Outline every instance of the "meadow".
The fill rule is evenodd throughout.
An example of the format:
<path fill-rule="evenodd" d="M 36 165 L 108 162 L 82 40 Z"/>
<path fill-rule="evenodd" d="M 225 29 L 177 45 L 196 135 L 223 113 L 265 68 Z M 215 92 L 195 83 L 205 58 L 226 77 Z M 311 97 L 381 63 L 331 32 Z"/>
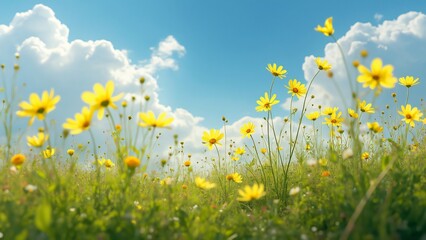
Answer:
<path fill-rule="evenodd" d="M 331 82 L 335 81 L 332 67 L 326 59 L 316 58 L 317 73 L 307 82 L 286 78 L 287 69 L 277 63 L 266 63 L 265 73 L 271 80 L 265 83 L 265 94 L 253 100 L 253 110 L 264 114 L 263 125 L 248 122 L 242 125 L 240 132 L 245 144 L 238 145 L 226 136 L 228 121 L 224 116 L 222 129 L 211 129 L 198 136 L 209 154 L 199 160 L 185 150 L 185 144 L 176 135 L 174 145 L 170 146 L 167 157 L 159 159 L 154 147 L 161 143 L 161 133 L 169 129 L 174 120 L 164 112 L 156 114 L 145 107 L 148 96 L 142 101 L 124 100 L 123 94 L 115 92 L 113 80 L 95 84 L 93 90 L 80 93 L 85 106 L 62 124 L 63 132 L 51 130 L 49 114 L 61 99 L 52 89 L 19 98 L 19 53 L 14 66 L 2 65 L 1 94 L 3 104 L 0 114 L 5 135 L 0 147 L 0 239 L 263 239 L 426 239 L 426 121 L 424 101 L 411 102 L 410 89 L 424 86 L 418 76 L 393 76 L 394 66 L 384 63 L 379 56 L 369 56 L 367 49 L 359 53 L 360 60 L 349 63 L 345 59 L 346 54 L 334 37 L 332 18 L 328 18 L 323 25 L 316 28 L 320 37 L 328 37 L 338 45 L 348 75 L 347 80 L 352 93 L 346 100 L 349 106 L 314 106 L 309 102 L 316 97 L 309 92 L 318 73 L 326 72 Z M 109 127 L 104 130 L 111 143 L 107 152 L 101 152 L 92 127 L 94 120 L 107 122 Z M 279 125 L 273 120 L 279 97 L 283 99 L 291 96 L 290 112 Z M 43 124 L 36 135 L 16 131 L 15 118 L 28 118 L 28 128 L 32 128 L 35 121 Z M 91 141 L 66 147 L 71 135 L 89 135 Z M 384 94 L 392 94 L 392 101 L 378 112 L 375 102 Z M 406 96 L 399 96 L 388 91 L 395 88 L 406 88 Z M 297 99 L 303 103 L 300 109 L 291 106 Z M 349 68 L 357 68 L 358 76 L 350 76 Z M 143 92 L 145 79 L 140 77 L 140 87 Z M 285 89 L 278 85 L 277 81 L 286 82 Z M 20 143 L 28 146 L 27 150 L 21 151 Z M 13 72 L 13 77 L 8 79 L 6 72 Z M 202 171 L 194 165 L 206 165 Z"/>

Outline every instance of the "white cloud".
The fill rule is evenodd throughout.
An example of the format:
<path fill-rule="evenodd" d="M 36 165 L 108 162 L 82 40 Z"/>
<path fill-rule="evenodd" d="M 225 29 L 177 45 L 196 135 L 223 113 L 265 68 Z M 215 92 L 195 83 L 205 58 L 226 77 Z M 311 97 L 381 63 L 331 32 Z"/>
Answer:
<path fill-rule="evenodd" d="M 383 17 L 383 15 L 378 13 L 377 12 L 374 16 L 374 19 L 377 21 L 381 21 Z"/>

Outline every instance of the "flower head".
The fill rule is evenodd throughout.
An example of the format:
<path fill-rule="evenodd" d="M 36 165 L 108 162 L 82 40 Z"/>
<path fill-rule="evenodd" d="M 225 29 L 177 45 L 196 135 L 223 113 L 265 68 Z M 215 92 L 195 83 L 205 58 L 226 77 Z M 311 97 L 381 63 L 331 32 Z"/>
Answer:
<path fill-rule="evenodd" d="M 69 156 L 73 156 L 75 152 L 75 150 L 73 149 L 69 149 L 68 148 L 67 153 Z"/>
<path fill-rule="evenodd" d="M 330 107 L 326 107 L 323 111 L 323 115 L 327 115 L 331 116 L 333 113 L 337 113 L 338 109 L 338 107 L 333 107 L 335 108 Z"/>
<path fill-rule="evenodd" d="M 381 126 L 380 125 L 378 122 L 367 122 L 367 127 L 372 131 L 375 133 L 379 133 L 383 131 L 383 127 Z"/>
<path fill-rule="evenodd" d="M 93 111 L 98 111 L 97 117 L 100 121 L 102 119 L 104 114 L 104 110 L 109 107 L 114 108 L 112 109 L 117 109 L 117 107 L 114 102 L 115 102 L 122 98 L 122 94 L 113 97 L 114 85 L 113 81 L 108 81 L 104 88 L 100 83 L 96 83 L 93 87 L 94 92 L 87 91 L 83 93 L 81 97 L 83 101 L 89 105 Z"/>
<path fill-rule="evenodd" d="M 420 119 L 423 115 L 417 107 L 411 108 L 413 107 L 409 104 L 408 104 L 404 107 L 405 106 L 401 106 L 401 111 L 398 111 L 398 113 L 404 117 L 402 120 L 403 121 L 404 121 L 412 127 L 416 126 L 415 125 L 414 121 L 421 121 Z"/>
<path fill-rule="evenodd" d="M 127 156 L 124 160 L 125 163 L 127 167 L 130 167 L 128 168 L 133 169 L 139 166 L 141 162 L 140 159 L 134 156 Z"/>
<path fill-rule="evenodd" d="M 289 80 L 288 85 L 289 86 L 285 86 L 289 91 L 287 92 L 293 96 L 295 95 L 299 98 L 300 98 L 305 95 L 307 91 L 304 84 L 303 84 L 295 79 L 293 80 Z"/>
<path fill-rule="evenodd" d="M 334 34 L 334 29 L 332 23 L 332 17 L 328 17 L 325 22 L 324 27 L 323 27 L 319 25 L 315 28 L 315 30 L 322 33 L 326 36 L 330 36 Z"/>
<path fill-rule="evenodd" d="M 363 112 L 369 113 L 371 114 L 375 112 L 375 109 L 373 108 L 371 103 L 369 103 L 367 104 L 365 100 L 361 102 L 359 102 L 359 107 L 362 113 Z"/>
<path fill-rule="evenodd" d="M 224 137 L 224 134 L 219 131 L 221 130 L 212 129 L 211 128 L 209 132 L 207 131 L 204 132 L 202 137 L 203 143 L 204 144 L 210 149 L 208 150 L 212 150 L 213 146 L 217 144 L 217 145 L 221 145 L 219 141 Z"/>
<path fill-rule="evenodd" d="M 332 66 L 328 63 L 328 61 L 324 59 L 323 61 L 322 59 L 318 57 L 318 58 L 315 59 L 315 61 L 317 65 L 319 70 L 323 70 L 326 71 L 330 70 Z"/>
<path fill-rule="evenodd" d="M 43 146 L 44 144 L 48 139 L 48 135 L 46 135 L 42 132 L 40 132 L 35 136 L 28 136 L 27 138 L 27 142 L 28 146 L 33 147 L 39 148 Z"/>
<path fill-rule="evenodd" d="M 45 159 L 50 158 L 55 154 L 55 148 L 52 148 L 48 147 L 47 149 L 42 152 L 43 156 Z"/>
<path fill-rule="evenodd" d="M 24 155 L 20 153 L 18 154 L 13 155 L 11 159 L 11 163 L 15 166 L 19 166 L 23 164 L 24 163 L 26 159 L 25 155 Z"/>
<path fill-rule="evenodd" d="M 75 115 L 75 119 L 68 118 L 64 124 L 63 123 L 63 128 L 66 129 L 70 130 L 70 133 L 74 135 L 79 134 L 83 131 L 85 131 L 89 129 L 91 124 L 93 114 L 93 110 L 85 106 L 85 107 L 82 108 L 82 112 L 80 113 L 76 113 Z"/>
<path fill-rule="evenodd" d="M 254 127 L 255 129 L 255 125 L 251 122 L 247 122 L 249 123 L 245 123 L 240 129 L 240 133 L 241 133 L 243 137 L 248 137 L 249 139 L 254 132 L 255 132 Z"/>
<path fill-rule="evenodd" d="M 276 100 L 276 94 L 273 94 L 273 95 L 270 100 L 267 92 L 266 91 L 264 97 L 260 97 L 259 101 L 258 99 L 257 102 L 258 106 L 256 107 L 256 111 L 260 112 L 261 111 L 270 111 L 272 108 L 272 106 L 280 102 L 278 101 L 280 100 Z"/>
<path fill-rule="evenodd" d="M 399 84 L 408 88 L 412 87 L 413 86 L 418 84 L 419 82 L 419 78 L 414 79 L 414 77 L 412 76 L 408 76 L 400 78 L 399 79 Z"/>
<path fill-rule="evenodd" d="M 20 117 L 30 117 L 29 123 L 27 124 L 31 125 L 36 117 L 40 120 L 44 120 L 47 114 L 55 109 L 56 105 L 60 100 L 60 96 L 54 96 L 54 91 L 55 90 L 51 89 L 50 93 L 46 91 L 43 91 L 41 98 L 35 93 L 30 94 L 29 102 L 22 101 L 19 105 L 20 109 L 16 114 Z"/>
<path fill-rule="evenodd" d="M 197 187 L 204 190 L 208 190 L 213 188 L 217 185 L 214 183 L 208 182 L 206 179 L 198 177 L 195 178 L 195 183 Z"/>
<path fill-rule="evenodd" d="M 368 152 L 363 152 L 361 156 L 361 159 L 364 160 L 368 160 L 370 156 Z"/>
<path fill-rule="evenodd" d="M 236 183 L 241 183 L 242 181 L 242 176 L 238 173 L 231 173 L 233 174 L 228 174 L 226 177 L 227 180 L 230 181 L 234 181 Z"/>
<path fill-rule="evenodd" d="M 145 113 L 139 113 L 139 117 L 141 121 L 140 123 L 139 121 L 139 126 L 144 127 L 163 128 L 167 127 L 172 123 L 174 119 L 171 117 L 167 118 L 165 112 L 162 112 L 157 119 L 152 111 L 149 111 Z"/>
<path fill-rule="evenodd" d="M 355 118 L 355 119 L 359 117 L 359 114 L 354 110 L 350 108 L 348 108 L 348 113 L 350 117 Z"/>
<path fill-rule="evenodd" d="M 342 113 L 343 112 L 338 112 L 340 113 L 333 113 L 328 119 L 326 116 L 324 124 L 328 124 L 330 126 L 341 126 L 341 124 L 344 120 L 345 119 L 341 117 Z"/>
<path fill-rule="evenodd" d="M 381 58 L 375 58 L 371 64 L 371 71 L 363 65 L 358 65 L 358 70 L 360 74 L 357 78 L 357 82 L 363 83 L 363 88 L 369 87 L 370 89 L 374 89 L 378 86 L 378 91 L 381 91 L 381 87 L 388 88 L 393 88 L 397 80 L 393 75 L 393 65 L 387 65 L 383 66 Z"/>
<path fill-rule="evenodd" d="M 307 119 L 314 121 L 316 121 L 320 116 L 320 112 L 316 111 L 315 111 L 313 112 L 312 112 L 306 115 Z"/>
<path fill-rule="evenodd" d="M 277 69 L 277 64 L 275 63 L 273 64 L 268 64 L 267 68 L 266 68 L 273 76 L 278 77 L 281 79 L 284 77 L 287 72 L 288 71 L 284 69 L 283 66 L 279 66 Z"/>
<path fill-rule="evenodd" d="M 236 200 L 240 201 L 244 201 L 246 202 L 259 199 L 264 196 L 266 195 L 263 184 L 258 185 L 256 182 L 251 188 L 249 185 L 245 185 L 244 190 L 241 190 L 240 188 L 239 193 L 240 197 Z"/>
<path fill-rule="evenodd" d="M 300 191 L 300 187 L 298 186 L 296 187 L 294 187 L 290 189 L 289 194 L 291 196 L 293 196 L 299 193 Z"/>
<path fill-rule="evenodd" d="M 239 147 L 235 150 L 235 154 L 239 155 L 243 155 L 246 151 L 245 152 L 245 148 L 241 147 Z"/>

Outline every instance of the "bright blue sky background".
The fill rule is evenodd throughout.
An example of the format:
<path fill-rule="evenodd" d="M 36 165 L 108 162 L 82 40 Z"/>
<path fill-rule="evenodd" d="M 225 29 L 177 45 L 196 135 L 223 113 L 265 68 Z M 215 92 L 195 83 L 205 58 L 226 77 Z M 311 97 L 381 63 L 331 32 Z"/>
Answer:
<path fill-rule="evenodd" d="M 221 116 L 225 114 L 232 122 L 244 116 L 264 116 L 255 112 L 255 101 L 268 89 L 271 78 L 265 68 L 268 63 L 276 62 L 283 65 L 289 71 L 287 80 L 279 82 L 275 92 L 284 95 L 283 85 L 291 78 L 303 79 L 302 65 L 306 56 L 311 55 L 322 56 L 324 52 L 324 45 L 332 40 L 312 30 L 318 24 L 322 24 L 327 17 L 333 16 L 337 39 L 342 36 L 355 22 L 379 23 L 374 17 L 375 13 L 383 15 L 383 19 L 392 19 L 411 10 L 426 13 L 426 1 L 398 1 L 388 0 L 366 1 L 290 1 L 256 0 L 239 1 L 235 0 L 213 1 L 190 0 L 122 1 L 88 1 L 64 0 L 62 1 L 9 1 L 1 3 L 0 14 L 0 24 L 8 24 L 16 13 L 30 10 L 36 3 L 41 3 L 53 9 L 57 16 L 70 30 L 70 40 L 78 39 L 87 40 L 105 39 L 111 41 L 116 49 L 127 49 L 133 62 L 149 58 L 151 53 L 150 48 L 155 46 L 168 35 L 173 35 L 179 43 L 186 48 L 186 54 L 178 59 L 179 71 L 166 70 L 159 73 L 160 98 L 161 102 L 174 108 L 181 107 L 186 109 L 196 116 L 205 117 L 205 126 L 218 127 L 221 123 Z"/>

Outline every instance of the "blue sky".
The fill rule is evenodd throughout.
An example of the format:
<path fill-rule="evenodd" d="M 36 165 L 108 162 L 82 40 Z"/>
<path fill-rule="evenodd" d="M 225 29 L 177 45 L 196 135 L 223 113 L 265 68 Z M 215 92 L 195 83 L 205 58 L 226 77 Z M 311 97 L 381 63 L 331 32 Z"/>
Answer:
<path fill-rule="evenodd" d="M 3 3 L 0 12 L 0 23 L 8 24 L 16 13 L 30 10 L 36 3 L 41 3 L 52 8 L 58 19 L 70 29 L 70 40 L 78 39 L 87 40 L 106 39 L 114 44 L 115 48 L 128 50 L 130 59 L 135 63 L 148 58 L 151 53 L 150 48 L 155 46 L 168 35 L 173 35 L 179 43 L 187 50 L 183 57 L 177 58 L 178 71 L 165 70 L 158 73 L 159 97 L 161 102 L 174 108 L 182 107 L 194 114 L 205 118 L 204 123 L 208 126 L 216 127 L 221 124 L 220 119 L 223 114 L 233 121 L 247 115 L 262 116 L 254 112 L 255 101 L 268 87 L 271 79 L 265 69 L 266 64 L 274 62 L 284 65 L 290 78 L 303 79 L 302 65 L 305 57 L 312 54 L 322 56 L 324 52 L 324 45 L 331 40 L 312 30 L 318 24 L 322 24 L 326 17 L 333 16 L 337 38 L 341 37 L 354 22 L 369 22 L 376 24 L 385 19 L 393 19 L 403 13 L 410 11 L 426 12 L 426 3 L 422 1 L 326 1 L 214 1 L 176 0 L 144 1 L 10 1 Z M 276 92 L 284 93 L 283 85 L 288 79 L 278 83 Z M 383 16 L 381 20 L 375 19 L 375 13 Z"/>

